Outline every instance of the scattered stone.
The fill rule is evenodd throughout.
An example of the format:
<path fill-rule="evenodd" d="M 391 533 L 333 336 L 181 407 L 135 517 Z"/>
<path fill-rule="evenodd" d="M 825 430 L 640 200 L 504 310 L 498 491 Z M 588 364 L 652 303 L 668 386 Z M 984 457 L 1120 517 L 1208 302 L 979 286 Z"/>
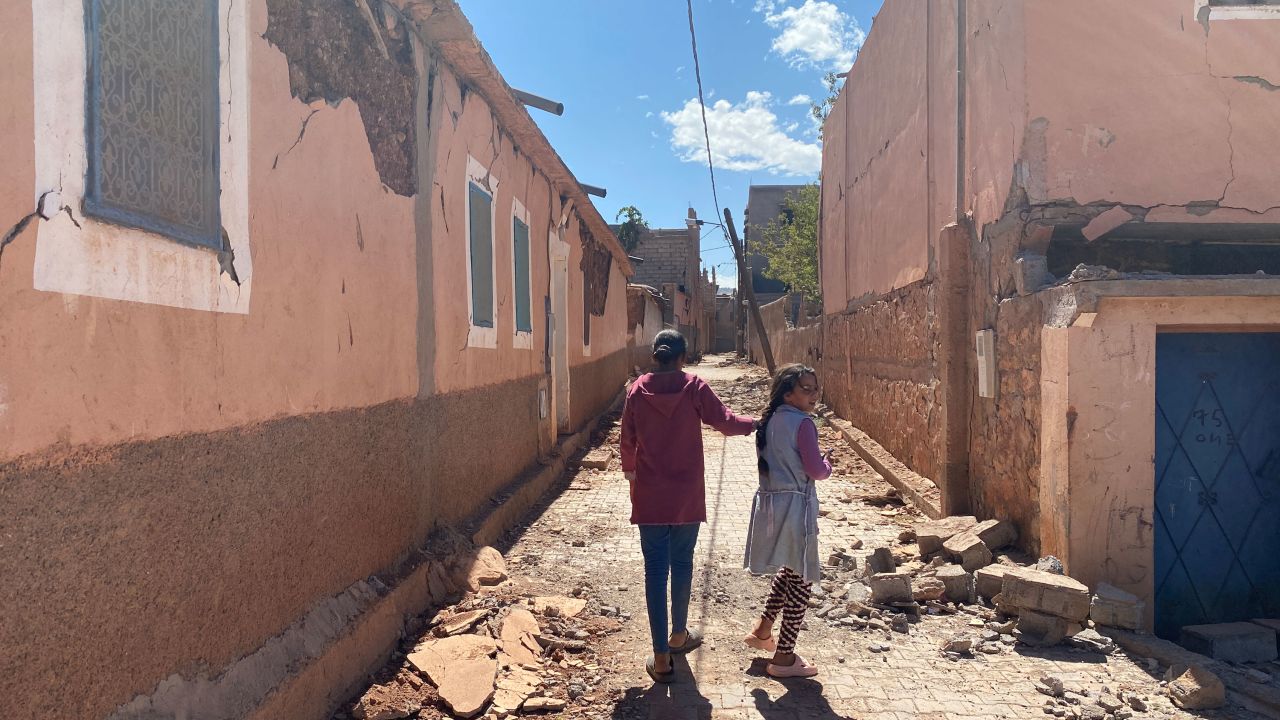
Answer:
<path fill-rule="evenodd" d="M 1094 706 L 1084 706 L 1079 708 L 1077 716 L 1081 720 L 1106 720 L 1107 714 L 1105 710 L 1100 707 Z"/>
<path fill-rule="evenodd" d="M 1098 698 L 1097 703 L 1103 710 L 1114 713 L 1124 707 L 1124 703 L 1118 698 L 1109 694 L 1103 694 Z"/>
<path fill-rule="evenodd" d="M 888 652 L 891 650 L 891 646 L 887 644 L 883 643 L 874 643 L 869 646 L 869 650 L 874 653 L 879 653 Z"/>
<path fill-rule="evenodd" d="M 1043 572 L 1047 572 L 1059 575 L 1064 575 L 1065 571 L 1063 563 L 1059 559 L 1052 555 L 1048 555 L 1039 559 L 1036 565 L 1035 569 Z"/>
<path fill-rule="evenodd" d="M 1199 666 L 1193 666 L 1185 669 L 1165 687 L 1173 703 L 1180 708 L 1190 710 L 1215 709 L 1225 705 L 1225 687 L 1221 680 L 1213 673 Z"/>
<path fill-rule="evenodd" d="M 943 641 L 941 645 L 941 651 L 962 654 L 969 653 L 973 645 L 972 639 L 964 636 L 955 636 Z"/>
<path fill-rule="evenodd" d="M 1128 694 L 1125 699 L 1132 710 L 1139 712 L 1145 712 L 1148 710 L 1148 706 L 1144 699 L 1136 695 Z"/>
<path fill-rule="evenodd" d="M 533 597 L 534 612 L 551 617 L 573 618 L 579 615 L 585 608 L 587 603 L 585 599 L 560 596 Z"/>
<path fill-rule="evenodd" d="M 571 542 L 572 547 L 585 547 L 587 543 L 582 539 L 576 539 Z"/>
<path fill-rule="evenodd" d="M 1005 576 L 1010 570 L 1009 566 L 999 565 L 989 565 L 976 571 L 975 576 L 975 588 L 978 595 L 987 598 L 993 598 L 1001 593 Z"/>
<path fill-rule="evenodd" d="M 1058 644 L 1065 638 L 1069 630 L 1068 621 L 1061 617 L 1032 610 L 1024 610 L 1019 616 L 1017 623 L 1017 629 L 1020 635 L 1019 639 L 1026 644 L 1038 647 L 1045 647 Z"/>
<path fill-rule="evenodd" d="M 946 587 L 943 582 L 935 577 L 925 577 L 923 578 L 917 578 L 913 585 L 913 599 L 918 602 L 936 601 L 943 597 L 946 593 Z"/>
<path fill-rule="evenodd" d="M 1006 573 L 1001 594 L 1001 605 L 1019 609 L 1032 610 L 1050 614 L 1076 622 L 1081 622 L 1088 617 L 1090 605 L 1090 595 L 1086 586 L 1068 577 L 1038 570 L 1021 570 L 1014 573 Z"/>
<path fill-rule="evenodd" d="M 535 616 L 524 608 L 513 608 L 503 622 L 500 634 L 503 652 L 510 656 L 517 663 L 534 665 L 538 662 L 542 649 L 536 639 L 541 630 Z M 519 706 L 513 706 L 513 710 Z"/>
<path fill-rule="evenodd" d="M 912 601 L 912 587 L 911 576 L 906 573 L 893 572 L 872 575 L 869 580 L 871 591 L 871 602 L 878 604 L 890 604 L 894 602 Z"/>
<path fill-rule="evenodd" d="M 953 516 L 919 524 L 913 528 L 917 538 L 917 542 L 921 556 L 926 556 L 942 550 L 945 542 L 956 534 L 969 530 L 977 524 L 977 519 L 972 516 Z"/>
<path fill-rule="evenodd" d="M 405 698 L 394 688 L 379 685 L 375 685 L 368 690 L 352 710 L 353 717 L 363 720 L 396 720 L 412 717 L 422 709 L 421 703 L 415 700 Z"/>
<path fill-rule="evenodd" d="M 498 661 L 491 656 L 497 652 L 497 645 L 492 639 L 476 635 L 464 635 L 428 641 L 407 657 L 408 661 L 427 676 L 436 687 L 441 699 L 457 717 L 469 718 L 479 714 L 494 695 L 498 666 Z"/>
<path fill-rule="evenodd" d="M 504 712 L 510 714 L 517 712 L 523 704 L 537 689 L 541 683 L 538 674 L 520 667 L 516 667 L 498 677 L 492 708 L 500 714 Z"/>
<path fill-rule="evenodd" d="M 867 560 L 867 565 L 870 573 L 874 574 L 889 573 L 895 572 L 897 565 L 889 548 L 881 547 L 875 550 Z"/>
<path fill-rule="evenodd" d="M 895 632 L 905 634 L 909 634 L 909 620 L 905 614 L 896 614 L 890 620 L 890 628 Z"/>
<path fill-rule="evenodd" d="M 1102 635 L 1093 629 L 1085 629 L 1071 636 L 1070 640 L 1073 645 L 1079 648 L 1103 654 L 1110 654 L 1115 651 L 1116 645 L 1112 639 Z"/>
<path fill-rule="evenodd" d="M 995 519 L 991 519 L 978 524 L 970 531 L 985 543 L 990 550 L 997 550 L 1014 544 L 1017 538 L 1016 528 L 1010 523 Z"/>
<path fill-rule="evenodd" d="M 943 548 L 950 556 L 956 558 L 967 572 L 973 572 L 992 563 L 993 557 L 989 548 L 979 537 L 971 532 L 964 532 L 956 535 L 944 542 Z"/>
<path fill-rule="evenodd" d="M 1182 627 L 1179 644 L 1189 650 L 1217 659 L 1235 663 L 1258 662 L 1268 662 L 1277 659 L 1277 645 L 1276 632 L 1264 626 L 1248 622 L 1225 623 L 1188 626 Z"/>
<path fill-rule="evenodd" d="M 498 585 L 508 579 L 506 562 L 501 553 L 493 547 L 486 546 L 481 548 L 475 553 L 469 568 L 463 568 L 466 570 L 465 583 L 471 592 L 476 592 L 482 587 Z"/>
<path fill-rule="evenodd" d="M 613 452 L 611 448 L 605 447 L 600 447 L 590 452 L 579 462 L 579 466 L 584 468 L 600 470 L 607 470 L 613 457 Z"/>
<path fill-rule="evenodd" d="M 935 576 L 943 585 L 946 598 L 952 602 L 961 603 L 969 603 L 973 601 L 974 583 L 974 576 L 959 565 L 945 565 L 937 569 Z"/>
<path fill-rule="evenodd" d="M 563 700 L 554 698 L 538 697 L 526 700 L 521 710 L 532 712 L 558 712 L 564 710 L 567 703 Z"/>
<path fill-rule="evenodd" d="M 1089 617 L 1095 624 L 1132 630 L 1136 631 L 1140 629 L 1145 604 L 1136 596 L 1106 583 L 1100 583 L 1091 601 Z"/>
<path fill-rule="evenodd" d="M 455 614 L 443 620 L 433 631 L 438 635 L 444 637 L 457 635 L 469 631 L 490 614 L 490 609 L 480 609 Z"/>
<path fill-rule="evenodd" d="M 1050 697 L 1059 698 L 1063 697 L 1065 693 L 1065 688 L 1062 680 L 1056 676 L 1048 675 L 1041 678 L 1035 685 L 1036 691 L 1041 693 Z"/>
<path fill-rule="evenodd" d="M 898 541 L 903 544 L 914 543 L 917 539 L 915 531 L 911 529 L 906 529 L 899 533 L 898 537 Z"/>

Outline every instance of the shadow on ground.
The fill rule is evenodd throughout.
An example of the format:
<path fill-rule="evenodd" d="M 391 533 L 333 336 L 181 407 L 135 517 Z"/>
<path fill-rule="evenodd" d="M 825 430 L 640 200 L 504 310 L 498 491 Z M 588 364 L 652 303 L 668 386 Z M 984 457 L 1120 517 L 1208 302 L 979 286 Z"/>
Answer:
<path fill-rule="evenodd" d="M 611 716 L 612 720 L 706 720 L 712 717 L 713 705 L 698 689 L 697 679 L 685 656 L 678 655 L 673 657 L 673 666 L 676 672 L 676 680 L 670 684 L 655 683 L 647 687 L 631 687 L 626 689 L 623 697 L 615 705 Z"/>

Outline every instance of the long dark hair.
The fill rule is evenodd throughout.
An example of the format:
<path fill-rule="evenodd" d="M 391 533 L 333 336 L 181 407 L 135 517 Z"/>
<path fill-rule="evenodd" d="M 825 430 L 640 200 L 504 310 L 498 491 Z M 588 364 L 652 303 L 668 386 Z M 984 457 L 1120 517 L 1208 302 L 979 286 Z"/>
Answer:
<path fill-rule="evenodd" d="M 769 472 L 769 466 L 764 457 L 764 451 L 767 441 L 767 426 L 771 418 L 776 411 L 785 401 L 785 396 L 796 389 L 804 375 L 816 375 L 816 371 L 812 368 L 801 364 L 790 364 L 778 369 L 772 383 L 769 403 L 761 418 L 756 434 L 756 443 L 758 451 L 758 467 L 760 472 L 765 473 Z"/>
<path fill-rule="evenodd" d="M 653 341 L 653 356 L 660 366 L 668 368 L 687 353 L 687 344 L 683 335 L 675 330 L 668 329 L 658 332 Z"/>

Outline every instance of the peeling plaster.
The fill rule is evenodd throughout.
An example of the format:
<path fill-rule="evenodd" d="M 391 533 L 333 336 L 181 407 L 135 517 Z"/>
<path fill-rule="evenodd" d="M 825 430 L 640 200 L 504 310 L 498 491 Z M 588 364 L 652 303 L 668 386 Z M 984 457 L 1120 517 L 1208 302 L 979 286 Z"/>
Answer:
<path fill-rule="evenodd" d="M 1243 83 L 1256 85 L 1268 91 L 1280 91 L 1280 85 L 1274 84 L 1266 79 L 1258 76 L 1234 76 L 1233 79 Z"/>

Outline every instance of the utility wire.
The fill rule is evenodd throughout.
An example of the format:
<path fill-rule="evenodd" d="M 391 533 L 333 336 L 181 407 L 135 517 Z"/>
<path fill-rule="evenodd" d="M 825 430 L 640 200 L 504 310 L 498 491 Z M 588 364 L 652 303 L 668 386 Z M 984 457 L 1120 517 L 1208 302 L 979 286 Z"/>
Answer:
<path fill-rule="evenodd" d="M 717 222 L 721 221 L 723 217 L 718 199 L 706 112 L 705 102 L 702 82 L 700 74 L 700 66 L 697 45 L 692 4 L 692 0 L 687 1 L 689 27 L 698 93 L 707 151 L 707 158 L 714 204 L 716 210 Z M 727 229 L 721 227 L 727 242 L 728 236 Z"/>

